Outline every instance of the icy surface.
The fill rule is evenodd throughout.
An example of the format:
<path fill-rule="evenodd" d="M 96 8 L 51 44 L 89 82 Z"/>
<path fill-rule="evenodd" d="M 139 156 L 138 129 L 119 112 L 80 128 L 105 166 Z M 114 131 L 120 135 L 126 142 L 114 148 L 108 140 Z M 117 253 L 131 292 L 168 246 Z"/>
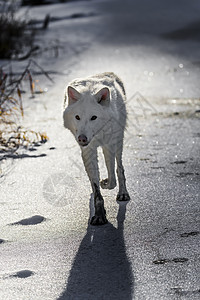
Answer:
<path fill-rule="evenodd" d="M 74 2 L 29 8 L 27 17 L 40 21 L 49 13 L 52 19 L 47 30 L 39 32 L 38 43 L 44 47 L 57 43 L 61 46 L 57 58 L 52 51 L 44 51 L 40 56 L 35 58 L 54 79 L 54 84 L 48 82 L 38 75 L 41 86 L 45 86 L 49 91 L 32 99 L 27 98 L 24 103 L 25 111 L 24 124 L 31 129 L 46 131 L 50 139 L 44 146 L 34 148 L 34 152 L 20 152 L 14 156 L 13 160 L 3 159 L 1 167 L 6 175 L 1 177 L 0 194 L 1 217 L 0 222 L 0 264 L 0 299 L 12 300 L 99 299 L 148 299 L 152 300 L 169 299 L 199 299 L 199 254 L 200 146 L 199 118 L 200 114 L 200 51 L 199 23 L 200 7 L 199 1 L 130 0 L 120 1 L 99 1 Z M 128 189 L 132 200 L 126 205 L 116 203 L 117 187 L 112 191 L 102 191 L 109 223 L 101 228 L 88 226 L 88 219 L 93 210 L 88 179 L 83 168 L 79 149 L 71 134 L 63 128 L 62 117 L 63 91 L 68 82 L 75 78 L 106 71 L 116 72 L 123 79 L 127 91 L 129 120 L 124 143 L 124 162 Z M 15 62 L 13 66 L 19 72 L 27 62 L 20 63 Z M 106 174 L 100 151 L 101 178 Z M 73 14 L 82 14 L 82 17 L 73 18 Z M 19 14 L 24 14 L 24 7 Z"/>

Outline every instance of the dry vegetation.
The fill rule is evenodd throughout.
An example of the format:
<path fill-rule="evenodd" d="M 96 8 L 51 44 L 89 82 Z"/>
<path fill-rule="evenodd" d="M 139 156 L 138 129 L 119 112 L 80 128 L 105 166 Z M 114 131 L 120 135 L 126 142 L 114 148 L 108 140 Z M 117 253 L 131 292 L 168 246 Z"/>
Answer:
<path fill-rule="evenodd" d="M 15 59 L 21 60 L 30 57 L 35 49 L 34 40 L 34 31 L 25 20 L 23 21 L 16 18 L 16 1 L 12 0 L 8 1 L 4 0 L 0 2 L 0 59 L 6 59 L 10 61 L 4 63 L 4 67 L 0 67 L 0 154 L 9 151 L 13 152 L 22 146 L 27 148 L 36 144 L 45 142 L 49 139 L 45 133 L 36 132 L 32 130 L 27 130 L 19 125 L 24 114 L 23 103 L 23 96 L 24 90 L 22 87 L 26 86 L 26 90 L 28 89 L 31 96 L 34 96 L 36 91 L 35 88 L 36 79 L 35 81 L 32 75 L 32 69 L 37 68 L 38 71 L 52 81 L 49 76 L 34 60 L 30 59 L 23 71 L 19 74 L 15 74 L 12 70 L 12 60 Z M 39 90 L 42 94 L 42 89 Z"/>
<path fill-rule="evenodd" d="M 20 76 L 13 76 L 11 65 L 10 64 L 9 72 L 4 71 L 4 69 L 0 68 L 0 151 L 6 151 L 10 150 L 14 151 L 21 146 L 28 147 L 34 144 L 42 143 L 46 142 L 48 138 L 46 134 L 25 129 L 17 125 L 20 118 L 24 116 L 22 93 L 23 95 L 22 84 L 23 83 L 27 84 L 31 95 L 34 96 L 35 90 L 35 81 L 33 80 L 31 66 L 38 67 L 49 80 L 50 78 L 46 72 L 31 59 L 24 70 Z M 41 94 L 44 91 L 40 90 Z"/>
<path fill-rule="evenodd" d="M 17 58 L 21 55 L 25 53 L 30 52 L 33 47 L 34 39 L 34 32 L 31 28 L 26 25 L 28 25 L 25 20 L 21 20 L 16 17 L 17 3 L 16 1 L 7 1 L 5 0 L 0 2 L 0 59 L 6 59 Z"/>

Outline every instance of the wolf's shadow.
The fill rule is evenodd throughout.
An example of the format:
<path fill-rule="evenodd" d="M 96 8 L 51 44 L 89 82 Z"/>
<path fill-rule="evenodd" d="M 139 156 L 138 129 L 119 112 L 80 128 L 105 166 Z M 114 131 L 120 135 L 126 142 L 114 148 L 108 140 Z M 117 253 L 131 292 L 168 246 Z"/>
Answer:
<path fill-rule="evenodd" d="M 117 217 L 118 225 L 116 229 L 111 223 L 101 226 L 94 226 L 88 225 L 87 232 L 81 243 L 73 263 L 67 283 L 66 288 L 57 300 L 101 300 L 124 299 L 128 300 L 133 299 L 133 284 L 134 280 L 130 264 L 126 254 L 126 250 L 124 242 L 123 231 L 126 209 L 126 203 L 119 203 L 119 208 Z"/>

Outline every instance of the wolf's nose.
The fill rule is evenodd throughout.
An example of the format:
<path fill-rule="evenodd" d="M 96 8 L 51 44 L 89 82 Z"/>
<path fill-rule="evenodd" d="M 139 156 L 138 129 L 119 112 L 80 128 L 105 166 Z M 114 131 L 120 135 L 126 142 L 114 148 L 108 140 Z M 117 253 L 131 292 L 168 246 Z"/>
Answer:
<path fill-rule="evenodd" d="M 85 135 L 81 134 L 78 138 L 79 143 L 84 144 L 88 143 L 87 142 L 87 137 Z"/>

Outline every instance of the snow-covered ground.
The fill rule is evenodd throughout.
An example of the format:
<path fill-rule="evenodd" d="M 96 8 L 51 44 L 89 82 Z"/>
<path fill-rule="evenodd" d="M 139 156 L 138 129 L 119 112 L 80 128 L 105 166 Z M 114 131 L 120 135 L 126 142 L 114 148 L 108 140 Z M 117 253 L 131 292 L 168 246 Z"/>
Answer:
<path fill-rule="evenodd" d="M 8 174 L 1 178 L 0 197 L 1 216 L 0 221 L 0 264 L 0 299 L 12 300 L 97 299 L 134 299 L 138 300 L 181 299 L 199 299 L 199 243 L 200 157 L 199 127 L 200 91 L 199 79 L 200 75 L 200 30 L 199 19 L 200 5 L 198 0 L 189 1 L 185 0 L 168 1 L 160 0 L 111 1 L 93 0 L 41 6 L 29 8 L 26 18 L 42 21 L 48 13 L 51 19 L 48 29 L 39 32 L 38 41 L 44 48 L 56 44 L 60 45 L 59 56 L 55 57 L 54 52 L 47 51 L 34 59 L 54 78 L 54 84 L 44 80 L 43 75 L 37 77 L 42 88 L 48 88 L 48 92 L 31 99 L 24 99 L 25 113 L 24 124 L 31 129 L 46 131 L 50 139 L 45 145 L 16 154 L 6 170 Z M 64 88 L 71 79 L 105 71 L 114 71 L 123 79 L 127 91 L 129 119 L 125 140 L 124 161 L 128 187 L 132 200 L 127 204 L 118 204 L 115 200 L 117 189 L 103 192 L 109 223 L 102 227 L 93 227 L 87 224 L 92 206 L 90 202 L 90 186 L 83 167 L 78 146 L 69 132 L 62 127 L 62 105 Z M 19 71 L 26 62 L 21 63 L 16 62 L 13 67 Z M 100 164 L 103 176 L 105 172 L 100 153 Z M 23 15 L 26 8 L 23 7 L 19 13 Z"/>

